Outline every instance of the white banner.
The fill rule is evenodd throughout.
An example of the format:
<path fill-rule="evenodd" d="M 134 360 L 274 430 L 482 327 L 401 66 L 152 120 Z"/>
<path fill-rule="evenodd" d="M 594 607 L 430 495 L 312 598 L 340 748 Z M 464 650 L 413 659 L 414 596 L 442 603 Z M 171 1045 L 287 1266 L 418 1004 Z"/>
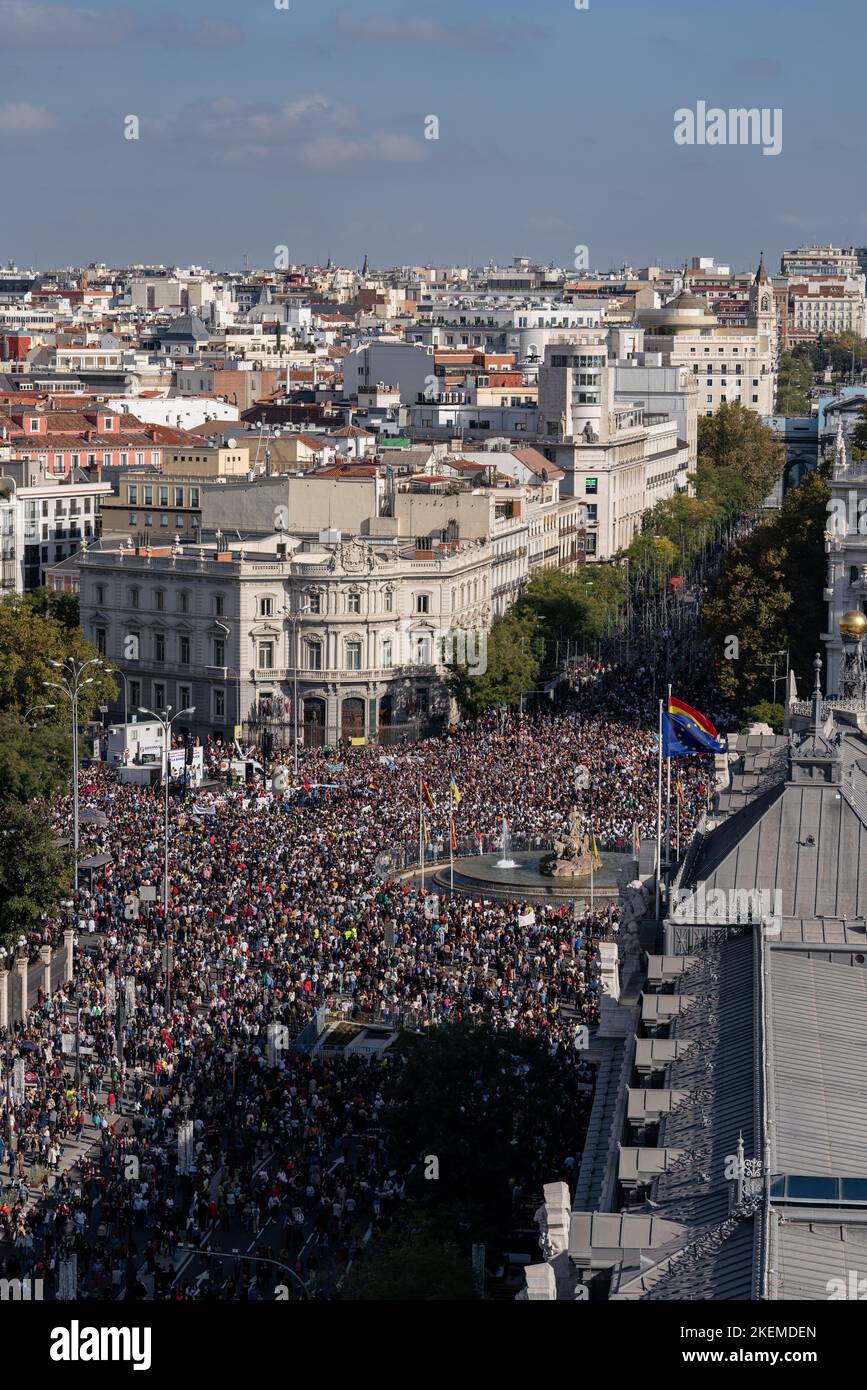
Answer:
<path fill-rule="evenodd" d="M 14 1061 L 12 1072 L 12 1095 L 15 1102 L 20 1103 L 24 1101 L 25 1097 L 25 1062 L 23 1058 L 19 1058 Z"/>
<path fill-rule="evenodd" d="M 535 911 L 531 910 L 527 913 L 518 915 L 517 922 L 518 926 L 526 926 L 535 925 L 536 921 Z"/>
<path fill-rule="evenodd" d="M 73 1254 L 58 1261 L 58 1300 L 72 1301 L 77 1298 L 77 1255 Z"/>
<path fill-rule="evenodd" d="M 188 1175 L 193 1171 L 194 1150 L 193 1145 L 194 1127 L 192 1119 L 181 1122 L 178 1131 L 178 1152 L 177 1171 L 179 1175 Z"/>

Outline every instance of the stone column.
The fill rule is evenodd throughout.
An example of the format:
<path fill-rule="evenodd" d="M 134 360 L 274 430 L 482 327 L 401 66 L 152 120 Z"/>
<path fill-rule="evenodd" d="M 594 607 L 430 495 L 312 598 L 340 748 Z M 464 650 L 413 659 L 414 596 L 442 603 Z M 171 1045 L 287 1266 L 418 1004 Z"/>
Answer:
<path fill-rule="evenodd" d="M 9 971 L 4 967 L 0 967 L 0 1029 L 5 1029 L 9 1024 L 9 996 L 8 992 L 9 978 Z"/>
<path fill-rule="evenodd" d="M 52 958 L 52 950 L 51 946 L 46 944 L 40 948 L 40 954 L 43 966 L 43 993 L 46 999 L 50 998 L 52 991 L 52 972 L 51 968 Z"/>
<path fill-rule="evenodd" d="M 64 932 L 64 940 L 65 960 L 64 983 L 70 982 L 73 977 L 73 953 L 74 931 L 72 928 L 67 928 Z"/>
<path fill-rule="evenodd" d="M 28 1010 L 29 959 L 25 951 L 19 957 L 16 963 L 16 967 L 19 973 L 21 994 L 19 1004 L 19 1021 L 25 1021 Z"/>

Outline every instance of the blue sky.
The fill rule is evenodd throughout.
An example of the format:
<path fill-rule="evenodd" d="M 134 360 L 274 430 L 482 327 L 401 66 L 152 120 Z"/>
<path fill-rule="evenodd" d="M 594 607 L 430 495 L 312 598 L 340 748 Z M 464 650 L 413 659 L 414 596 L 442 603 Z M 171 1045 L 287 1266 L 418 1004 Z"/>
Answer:
<path fill-rule="evenodd" d="M 709 255 L 740 268 L 754 263 L 760 246 L 774 265 L 782 249 L 811 239 L 867 245 L 867 204 L 863 193 L 864 65 L 867 12 L 862 0 L 709 3 L 705 0 L 593 0 L 580 12 L 571 0 L 436 0 L 286 0 L 210 0 L 62 3 L 0 0 L 0 257 L 26 265 L 143 261 L 232 267 L 273 264 L 275 246 L 286 244 L 292 259 L 373 263 L 472 263 L 524 254 L 570 266 L 576 245 L 586 245 L 596 269 Z M 775 158 L 752 146 L 675 146 L 674 110 L 707 106 L 782 108 L 783 148 Z M 140 139 L 123 139 L 127 115 L 140 118 Z M 423 138 L 429 115 L 439 119 L 439 140 Z"/>

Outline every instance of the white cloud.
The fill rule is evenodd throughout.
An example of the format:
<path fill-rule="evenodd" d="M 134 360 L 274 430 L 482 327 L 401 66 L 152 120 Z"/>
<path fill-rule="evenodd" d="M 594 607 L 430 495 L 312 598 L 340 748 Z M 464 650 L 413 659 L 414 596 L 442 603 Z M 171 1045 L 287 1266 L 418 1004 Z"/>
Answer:
<path fill-rule="evenodd" d="M 197 144 L 208 149 L 213 163 L 238 168 L 265 165 L 289 167 L 334 168 L 357 162 L 408 163 L 423 158 L 423 142 L 407 135 L 384 131 L 360 132 L 358 112 L 352 108 L 317 93 L 302 95 L 281 106 L 248 105 L 231 98 L 216 99 L 203 110 L 186 111 L 167 117 L 142 122 L 149 134 L 178 142 Z"/>
<path fill-rule="evenodd" d="M 98 49 L 118 46 L 129 40 L 154 44 L 160 47 L 209 50 L 234 48 L 243 43 L 244 35 L 239 25 L 215 17 L 193 20 L 162 13 L 145 19 L 137 17 L 125 4 L 96 8 L 71 4 L 38 3 L 34 0 L 0 0 L 0 46 L 19 48 L 67 48 Z"/>
<path fill-rule="evenodd" d="M 55 119 L 47 109 L 35 106 L 26 102 L 11 102 L 0 105 L 0 135 L 25 135 L 45 133 L 54 129 L 56 125 Z"/>
<path fill-rule="evenodd" d="M 342 12 L 335 21 L 335 31 L 355 40 L 377 44 L 403 45 L 407 44 L 478 50 L 506 49 L 539 37 L 542 31 L 534 25 L 470 22 L 451 24 L 435 20 L 378 15 L 359 18 L 348 12 Z"/>
<path fill-rule="evenodd" d="M 103 10 L 60 4 L 42 4 L 27 0 L 0 0 L 0 43 L 4 47 L 89 48 L 113 46 L 126 36 L 135 23 L 133 17 L 124 9 Z"/>

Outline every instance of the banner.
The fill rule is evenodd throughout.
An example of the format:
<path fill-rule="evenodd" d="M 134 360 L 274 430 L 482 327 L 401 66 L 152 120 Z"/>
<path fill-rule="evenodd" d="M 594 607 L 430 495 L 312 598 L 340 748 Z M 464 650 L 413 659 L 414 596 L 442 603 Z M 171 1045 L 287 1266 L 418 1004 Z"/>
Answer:
<path fill-rule="evenodd" d="M 177 1171 L 179 1175 L 188 1175 L 193 1171 L 194 1163 L 194 1148 L 193 1143 L 194 1125 L 192 1120 L 185 1120 L 180 1125 L 178 1131 L 178 1148 Z"/>
<path fill-rule="evenodd" d="M 57 1297 L 61 1301 L 74 1301 L 77 1297 L 77 1254 L 72 1254 L 60 1260 L 57 1267 L 58 1281 Z"/>
<path fill-rule="evenodd" d="M 12 1072 L 12 1095 L 14 1103 L 23 1103 L 25 1099 L 25 1062 L 23 1058 L 19 1058 L 14 1061 Z"/>

